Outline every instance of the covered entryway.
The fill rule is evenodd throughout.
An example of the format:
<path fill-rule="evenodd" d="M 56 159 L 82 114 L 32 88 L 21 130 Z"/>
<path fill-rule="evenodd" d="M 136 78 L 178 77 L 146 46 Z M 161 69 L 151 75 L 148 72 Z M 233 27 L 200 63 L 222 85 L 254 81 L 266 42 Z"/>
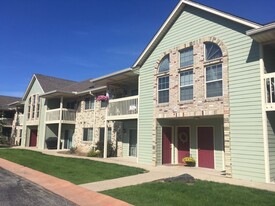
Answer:
<path fill-rule="evenodd" d="M 137 130 L 135 129 L 130 129 L 129 144 L 129 156 L 133 156 L 136 157 L 137 155 Z"/>
<path fill-rule="evenodd" d="M 213 127 L 198 127 L 198 166 L 201 167 L 210 168 L 214 169 L 214 134 Z"/>
<path fill-rule="evenodd" d="M 29 146 L 31 147 L 35 147 L 37 144 L 37 129 L 31 129 L 30 134 L 30 141 Z"/>
<path fill-rule="evenodd" d="M 177 140 L 178 158 L 178 163 L 182 163 L 182 158 L 185 157 L 190 156 L 190 128 L 188 127 L 178 127 L 177 130 Z"/>
<path fill-rule="evenodd" d="M 172 135 L 172 127 L 162 127 L 162 164 L 171 164 L 171 151 Z"/>

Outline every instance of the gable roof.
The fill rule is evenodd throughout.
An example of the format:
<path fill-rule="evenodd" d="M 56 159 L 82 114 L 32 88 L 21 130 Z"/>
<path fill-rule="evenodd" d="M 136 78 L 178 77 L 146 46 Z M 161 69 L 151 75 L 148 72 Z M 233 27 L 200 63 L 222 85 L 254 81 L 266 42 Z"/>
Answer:
<path fill-rule="evenodd" d="M 0 95 L 0 109 L 7 109 L 9 108 L 9 104 L 10 104 L 14 102 L 19 101 L 22 99 L 18 97 L 8 96 Z"/>
<path fill-rule="evenodd" d="M 251 21 L 232 15 L 203 5 L 198 3 L 193 2 L 190 0 L 180 0 L 176 7 L 175 8 L 167 19 L 158 31 L 153 38 L 139 57 L 132 67 L 134 68 L 136 67 L 140 67 L 146 60 L 154 49 L 165 35 L 166 33 L 173 24 L 177 18 L 181 13 L 186 5 L 188 5 L 196 8 L 213 14 L 222 17 L 240 24 L 242 24 L 251 28 L 252 29 L 256 29 L 261 27 L 261 25 Z"/>
<path fill-rule="evenodd" d="M 25 93 L 24 94 L 22 99 L 25 100 L 35 80 L 37 80 L 42 89 L 44 93 L 62 88 L 70 85 L 77 82 L 71 80 L 67 80 L 65 79 L 49 76 L 48 76 L 40 74 L 34 74 L 29 84 Z"/>

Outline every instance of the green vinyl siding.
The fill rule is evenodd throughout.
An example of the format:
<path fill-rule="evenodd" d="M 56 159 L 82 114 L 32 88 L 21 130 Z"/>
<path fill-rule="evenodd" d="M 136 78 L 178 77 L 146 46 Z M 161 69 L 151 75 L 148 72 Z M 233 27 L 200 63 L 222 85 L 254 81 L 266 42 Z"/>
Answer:
<path fill-rule="evenodd" d="M 29 146 L 29 140 L 28 142 L 29 136 L 29 135 L 27 131 L 27 124 L 26 126 L 28 111 L 28 101 L 29 97 L 35 94 L 39 94 L 39 95 L 43 93 L 43 91 L 38 81 L 35 79 L 32 85 L 26 98 L 26 102 L 24 106 L 24 117 L 22 135 L 23 135 L 22 140 L 22 145 L 25 146 Z M 40 109 L 39 120 L 39 124 L 35 125 L 31 125 L 32 127 L 35 126 L 37 127 L 37 146 L 39 149 L 43 149 L 45 143 L 43 135 L 44 128 L 44 124 L 40 121 L 43 120 L 44 122 L 45 108 L 45 100 L 42 98 L 40 98 Z"/>
<path fill-rule="evenodd" d="M 236 178 L 249 179 L 253 179 L 261 181 L 265 181 L 265 172 L 263 162 L 264 155 L 263 148 L 262 133 L 263 129 L 262 124 L 261 95 L 259 59 L 259 48 L 257 44 L 253 42 L 251 38 L 245 35 L 245 32 L 251 28 L 242 25 L 195 8 L 186 5 L 183 12 L 182 12 L 142 66 L 140 70 L 140 95 L 139 130 L 139 163 L 152 163 L 152 134 L 154 101 L 152 97 L 153 93 L 154 69 L 158 60 L 160 59 L 164 52 L 181 45 L 206 37 L 214 36 L 224 43 L 228 51 L 229 65 L 229 80 L 230 112 L 230 128 L 232 147 L 232 176 Z M 261 169 L 257 170 L 252 169 L 247 163 L 247 159 L 253 159 L 255 164 L 260 165 Z M 243 154 L 238 154 L 240 149 Z M 247 103 L 246 107 L 243 105 Z"/>
<path fill-rule="evenodd" d="M 269 149 L 269 153 L 270 171 L 270 175 L 271 181 L 275 182 L 275 112 L 267 112 L 267 119 L 268 137 Z"/>

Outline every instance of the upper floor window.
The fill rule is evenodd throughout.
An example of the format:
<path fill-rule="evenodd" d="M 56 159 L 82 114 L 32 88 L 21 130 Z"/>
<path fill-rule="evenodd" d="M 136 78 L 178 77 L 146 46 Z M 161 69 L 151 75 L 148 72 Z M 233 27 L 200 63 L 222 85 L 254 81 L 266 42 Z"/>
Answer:
<path fill-rule="evenodd" d="M 159 65 L 159 73 L 164 72 L 168 72 L 169 70 L 169 63 L 170 65 L 169 55 L 166 55 L 161 61 Z"/>
<path fill-rule="evenodd" d="M 215 65 L 207 66 L 206 69 L 206 96 L 209 97 L 222 96 L 223 94 L 222 69 L 222 64 L 217 64 Z"/>
<path fill-rule="evenodd" d="M 169 102 L 169 76 L 164 76 L 166 77 L 159 77 L 158 80 L 158 103 L 165 103 Z"/>
<path fill-rule="evenodd" d="M 40 99 L 38 94 L 35 94 L 29 97 L 28 106 L 28 116 L 27 114 L 28 119 L 34 119 L 39 118 L 40 106 Z"/>
<path fill-rule="evenodd" d="M 189 47 L 191 48 L 187 48 L 180 51 L 180 67 L 185 67 L 194 65 L 193 64 L 193 47 Z"/>
<path fill-rule="evenodd" d="M 88 98 L 85 99 L 85 110 L 92 109 L 94 109 L 94 105 L 95 99 L 92 95 L 92 97 Z"/>
<path fill-rule="evenodd" d="M 106 108 L 108 104 L 108 101 L 106 100 L 101 100 L 101 108 Z"/>
<path fill-rule="evenodd" d="M 193 99 L 193 70 L 186 70 L 188 71 L 181 72 L 180 75 L 180 101 L 184 101 Z"/>
<path fill-rule="evenodd" d="M 212 60 L 214 59 L 221 58 L 222 56 L 222 52 L 219 46 L 216 44 L 212 42 L 206 42 L 205 45 L 205 57 L 206 61 Z"/>

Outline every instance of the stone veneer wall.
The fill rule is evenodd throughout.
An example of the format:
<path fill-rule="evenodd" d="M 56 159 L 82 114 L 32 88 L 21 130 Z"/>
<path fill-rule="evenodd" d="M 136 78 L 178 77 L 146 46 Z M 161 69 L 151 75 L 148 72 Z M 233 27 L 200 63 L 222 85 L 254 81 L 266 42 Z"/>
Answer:
<path fill-rule="evenodd" d="M 95 101 L 95 108 L 91 109 L 85 110 L 85 98 L 81 99 L 81 100 L 76 113 L 76 118 L 75 131 L 73 141 L 73 145 L 78 148 L 81 152 L 86 153 L 95 148 L 97 143 L 100 138 L 100 128 L 105 128 L 106 108 L 101 108 L 101 101 Z M 122 138 L 123 136 L 123 128 L 122 122 L 118 121 L 108 121 L 106 126 L 112 128 L 112 132 L 111 139 L 117 151 L 117 156 L 122 156 L 123 148 Z M 93 127 L 93 141 L 83 141 L 83 128 L 90 128 Z"/>
<path fill-rule="evenodd" d="M 228 53 L 226 47 L 221 41 L 214 37 L 207 37 L 181 45 L 163 53 L 156 63 L 154 70 L 155 70 L 154 75 L 155 78 L 154 83 L 154 93 L 153 98 L 155 106 L 154 115 L 155 120 L 153 127 L 153 164 L 156 165 L 157 157 L 156 150 L 157 142 L 156 133 L 157 119 L 160 118 L 194 117 L 204 116 L 223 115 L 224 119 L 224 131 L 225 153 L 225 167 L 227 176 L 231 176 L 231 162 L 230 129 L 229 117 L 230 111 L 229 112 L 228 71 Z M 221 63 L 223 71 L 223 97 L 218 97 L 206 98 L 206 90 L 205 67 L 212 64 L 218 64 Z M 182 102 L 180 100 L 180 71 L 193 69 L 193 100 L 190 100 Z M 169 75 L 169 103 L 158 104 L 158 77 L 166 76 Z M 212 42 L 217 44 L 221 49 L 223 53 L 223 58 L 205 62 L 204 42 Z M 189 47 L 193 47 L 194 62 L 192 66 L 184 68 L 180 68 L 180 52 L 178 51 Z M 159 64 L 165 55 L 169 55 L 170 61 L 170 72 L 158 73 Z"/>

